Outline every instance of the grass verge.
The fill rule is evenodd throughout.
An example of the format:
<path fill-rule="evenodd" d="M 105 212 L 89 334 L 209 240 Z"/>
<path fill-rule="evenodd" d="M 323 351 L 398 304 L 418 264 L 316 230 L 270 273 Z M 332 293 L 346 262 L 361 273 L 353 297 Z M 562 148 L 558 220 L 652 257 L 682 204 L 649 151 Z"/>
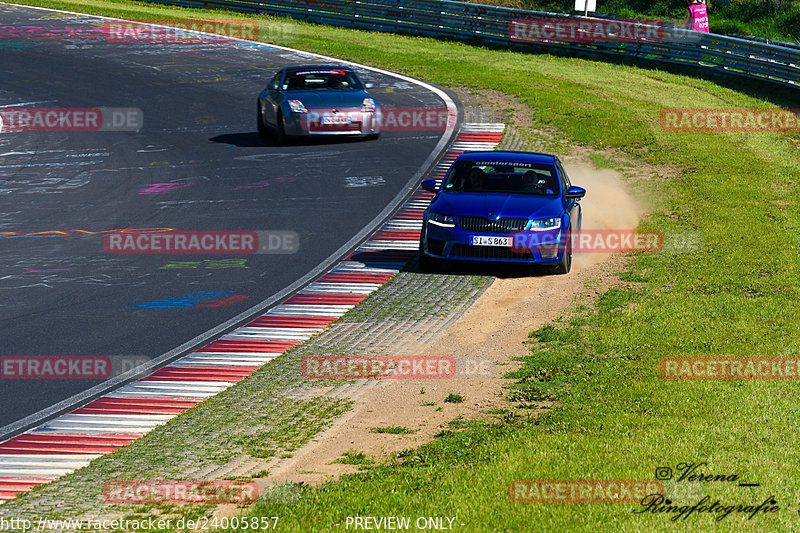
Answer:
<path fill-rule="evenodd" d="M 370 428 L 370 432 L 381 434 L 411 434 L 417 431 L 401 426 L 388 426 L 386 427 L 374 427 Z"/>

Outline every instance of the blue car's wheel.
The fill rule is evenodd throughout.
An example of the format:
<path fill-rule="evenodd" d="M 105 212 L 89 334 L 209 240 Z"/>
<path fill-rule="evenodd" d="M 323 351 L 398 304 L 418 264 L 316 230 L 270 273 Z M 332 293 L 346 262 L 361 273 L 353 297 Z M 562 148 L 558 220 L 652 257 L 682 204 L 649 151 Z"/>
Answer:
<path fill-rule="evenodd" d="M 561 262 L 554 268 L 554 273 L 558 275 L 565 274 L 569 273 L 571 269 L 572 257 L 571 241 L 572 241 L 571 235 L 569 232 L 566 236 L 566 243 L 564 252 L 562 256 Z"/>
<path fill-rule="evenodd" d="M 423 242 L 425 239 L 425 235 L 423 231 L 420 239 L 419 248 L 419 252 L 418 256 L 420 269 L 424 271 L 433 271 L 437 270 L 440 264 L 437 260 L 428 256 L 424 252 Z"/>

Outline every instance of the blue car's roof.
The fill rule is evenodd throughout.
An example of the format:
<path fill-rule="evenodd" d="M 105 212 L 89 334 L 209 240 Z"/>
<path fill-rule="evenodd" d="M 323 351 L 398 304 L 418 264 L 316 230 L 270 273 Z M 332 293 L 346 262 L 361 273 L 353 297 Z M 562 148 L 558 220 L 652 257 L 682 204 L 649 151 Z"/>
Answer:
<path fill-rule="evenodd" d="M 465 152 L 458 156 L 457 161 L 488 161 L 511 162 L 520 162 L 546 164 L 555 164 L 556 159 L 554 155 L 541 153 L 529 152 L 490 151 L 489 151 L 484 152 Z"/>

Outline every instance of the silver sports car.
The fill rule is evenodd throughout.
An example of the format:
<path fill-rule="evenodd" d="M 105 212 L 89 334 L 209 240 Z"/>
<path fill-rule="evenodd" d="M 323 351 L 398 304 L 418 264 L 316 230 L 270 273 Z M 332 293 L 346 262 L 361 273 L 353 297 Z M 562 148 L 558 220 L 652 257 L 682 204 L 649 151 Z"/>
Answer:
<path fill-rule="evenodd" d="M 287 136 L 341 135 L 377 138 L 380 133 L 381 105 L 369 95 L 367 90 L 374 86 L 370 83 L 362 83 L 354 71 L 348 67 L 311 65 L 287 67 L 280 70 L 270 81 L 268 85 L 259 95 L 257 106 L 257 122 L 259 134 L 263 137 L 273 134 L 280 140 Z"/>

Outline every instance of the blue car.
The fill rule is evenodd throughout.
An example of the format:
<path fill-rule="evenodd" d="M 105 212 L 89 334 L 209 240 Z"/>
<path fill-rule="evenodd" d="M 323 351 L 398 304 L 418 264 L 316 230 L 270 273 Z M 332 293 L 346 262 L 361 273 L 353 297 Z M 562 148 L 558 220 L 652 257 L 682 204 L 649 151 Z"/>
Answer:
<path fill-rule="evenodd" d="M 437 193 L 424 213 L 420 242 L 420 263 L 424 269 L 446 260 L 527 264 L 551 267 L 557 275 L 569 273 L 571 266 L 571 236 L 581 228 L 581 209 L 579 201 L 586 193 L 585 189 L 572 185 L 558 157 L 539 153 L 502 151 L 464 152 L 456 159 L 438 189 L 435 180 L 423 180 L 422 189 Z"/>
<path fill-rule="evenodd" d="M 259 96 L 257 104 L 257 124 L 259 135 L 266 137 L 272 134 L 280 141 L 287 137 L 338 136 L 376 138 L 380 135 L 381 105 L 366 91 L 375 85 L 371 83 L 364 83 L 351 68 L 331 65 L 288 66 L 277 72 Z"/>

